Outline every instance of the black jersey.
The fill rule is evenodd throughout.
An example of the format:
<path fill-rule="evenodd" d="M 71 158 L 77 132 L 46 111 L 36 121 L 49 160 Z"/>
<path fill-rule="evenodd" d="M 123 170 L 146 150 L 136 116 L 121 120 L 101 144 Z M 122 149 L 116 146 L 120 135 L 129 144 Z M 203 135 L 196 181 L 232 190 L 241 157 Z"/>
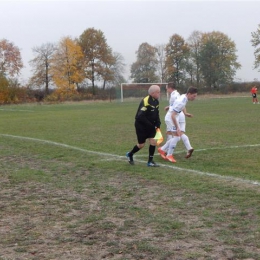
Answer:
<path fill-rule="evenodd" d="M 159 110 L 159 102 L 158 100 L 153 98 L 153 97 L 149 95 L 142 99 L 142 100 L 139 105 L 135 118 L 136 122 L 135 122 L 139 127 L 143 127 L 147 129 L 156 128 L 154 127 L 160 128 L 161 122 L 160 123 Z"/>

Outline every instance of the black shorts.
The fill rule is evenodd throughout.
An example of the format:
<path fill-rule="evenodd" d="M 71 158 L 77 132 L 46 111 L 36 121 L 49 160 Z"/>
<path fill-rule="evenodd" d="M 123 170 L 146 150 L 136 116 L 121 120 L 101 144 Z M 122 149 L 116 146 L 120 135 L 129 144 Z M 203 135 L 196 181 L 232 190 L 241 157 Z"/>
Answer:
<path fill-rule="evenodd" d="M 142 125 L 141 125 L 137 123 L 135 123 L 135 126 L 137 138 L 139 144 L 142 144 L 146 142 L 146 139 L 150 138 L 154 138 L 156 134 L 156 130 L 154 126 L 154 128 L 147 128 Z"/>
<path fill-rule="evenodd" d="M 257 96 L 256 93 L 253 93 L 252 96 L 254 98 L 258 97 Z"/>

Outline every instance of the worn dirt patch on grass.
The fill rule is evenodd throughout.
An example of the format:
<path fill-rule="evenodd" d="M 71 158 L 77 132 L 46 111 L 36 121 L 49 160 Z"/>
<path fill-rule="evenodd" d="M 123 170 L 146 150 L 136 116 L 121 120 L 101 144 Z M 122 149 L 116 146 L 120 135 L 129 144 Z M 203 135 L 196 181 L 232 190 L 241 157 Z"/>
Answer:
<path fill-rule="evenodd" d="M 141 176 L 115 171 L 108 172 L 94 168 L 86 170 L 71 163 L 58 163 L 54 160 L 45 161 L 35 158 L 28 158 L 24 156 L 8 156 L 1 158 L 0 191 L 0 259 L 89 259 L 93 260 L 104 259 L 242 259 L 250 258 L 255 259 L 260 256 L 259 243 L 259 230 L 255 229 L 259 222 L 259 216 L 250 208 L 242 210 L 228 200 L 219 199 L 214 192 L 209 197 L 195 191 L 187 190 L 146 179 Z M 21 168 L 30 170 L 36 175 L 40 173 L 49 177 L 43 180 L 28 176 L 23 179 L 17 177 L 15 172 L 19 173 Z"/>

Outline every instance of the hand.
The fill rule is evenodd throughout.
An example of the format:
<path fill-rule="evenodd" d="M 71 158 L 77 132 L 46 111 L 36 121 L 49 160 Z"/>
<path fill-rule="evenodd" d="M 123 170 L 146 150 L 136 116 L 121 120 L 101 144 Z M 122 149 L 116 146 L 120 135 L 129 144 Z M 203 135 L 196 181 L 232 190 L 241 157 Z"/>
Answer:
<path fill-rule="evenodd" d="M 193 114 L 187 113 L 184 115 L 188 117 L 193 117 Z"/>
<path fill-rule="evenodd" d="M 176 131 L 177 136 L 181 136 L 181 132 L 180 128 L 177 128 Z"/>

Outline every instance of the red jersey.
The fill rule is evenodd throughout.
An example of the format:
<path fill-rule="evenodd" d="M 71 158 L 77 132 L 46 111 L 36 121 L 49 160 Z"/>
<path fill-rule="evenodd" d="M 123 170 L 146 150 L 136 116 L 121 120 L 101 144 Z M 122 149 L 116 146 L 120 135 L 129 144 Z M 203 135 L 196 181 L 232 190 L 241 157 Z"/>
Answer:
<path fill-rule="evenodd" d="M 252 87 L 251 92 L 252 94 L 256 94 L 257 92 L 257 88 L 256 87 Z"/>

